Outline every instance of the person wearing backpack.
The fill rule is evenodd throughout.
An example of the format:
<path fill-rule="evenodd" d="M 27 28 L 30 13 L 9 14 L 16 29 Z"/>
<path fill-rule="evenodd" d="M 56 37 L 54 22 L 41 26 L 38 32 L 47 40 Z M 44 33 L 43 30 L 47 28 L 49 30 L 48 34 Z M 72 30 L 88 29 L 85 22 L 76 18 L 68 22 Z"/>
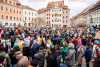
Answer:
<path fill-rule="evenodd" d="M 61 49 L 61 52 L 63 63 L 65 63 L 65 58 L 67 55 L 69 51 L 68 43 L 65 41 L 64 40 L 64 45 Z"/>
<path fill-rule="evenodd" d="M 89 67 L 89 64 L 92 58 L 92 50 L 91 45 L 88 45 L 86 48 L 84 55 L 85 57 L 86 63 L 86 67 Z"/>

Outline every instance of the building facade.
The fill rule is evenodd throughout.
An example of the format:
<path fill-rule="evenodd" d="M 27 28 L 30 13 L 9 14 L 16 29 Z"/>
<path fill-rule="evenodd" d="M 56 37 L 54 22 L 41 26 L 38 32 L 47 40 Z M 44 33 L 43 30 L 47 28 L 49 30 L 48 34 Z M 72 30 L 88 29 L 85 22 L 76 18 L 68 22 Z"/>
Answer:
<path fill-rule="evenodd" d="M 33 26 L 32 25 L 34 22 L 35 24 L 34 20 L 38 15 L 37 11 L 27 6 L 22 5 L 23 9 L 22 7 L 22 21 L 24 26 L 27 27 Z"/>
<path fill-rule="evenodd" d="M 91 26 L 96 26 L 100 25 L 100 1 L 97 2 L 97 3 L 90 8 L 87 12 L 88 12 L 86 16 L 87 18 L 87 23 Z"/>
<path fill-rule="evenodd" d="M 76 16 L 72 18 L 71 19 L 72 23 L 74 26 L 80 24 L 86 24 L 88 26 L 100 26 L 100 1 L 97 1 L 97 3 L 92 5 L 93 6 L 90 6 L 84 10 L 79 14 Z"/>
<path fill-rule="evenodd" d="M 55 2 L 49 2 L 47 8 L 41 9 L 38 11 L 39 15 L 40 15 L 46 18 L 47 25 L 54 28 L 60 28 L 65 26 L 66 27 L 69 22 L 68 23 L 69 18 L 69 14 L 70 10 L 69 10 L 68 6 L 66 6 L 64 5 L 64 1 L 57 1 Z"/>
<path fill-rule="evenodd" d="M 17 0 L 0 0 L 0 25 L 5 26 L 9 26 L 7 27 L 11 26 L 9 27 L 14 26 L 16 26 L 21 25 L 22 21 L 21 17 L 22 9 L 22 8 L 20 4 Z"/>

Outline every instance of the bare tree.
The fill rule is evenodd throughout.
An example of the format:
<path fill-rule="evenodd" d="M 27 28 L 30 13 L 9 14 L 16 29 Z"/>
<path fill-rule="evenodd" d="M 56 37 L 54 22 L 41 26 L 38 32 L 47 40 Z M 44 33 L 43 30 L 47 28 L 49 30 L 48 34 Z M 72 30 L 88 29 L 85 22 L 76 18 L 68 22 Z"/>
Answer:
<path fill-rule="evenodd" d="M 34 24 L 35 28 L 40 28 L 47 25 L 46 20 L 45 18 L 41 17 L 36 17 L 33 22 L 32 24 Z"/>

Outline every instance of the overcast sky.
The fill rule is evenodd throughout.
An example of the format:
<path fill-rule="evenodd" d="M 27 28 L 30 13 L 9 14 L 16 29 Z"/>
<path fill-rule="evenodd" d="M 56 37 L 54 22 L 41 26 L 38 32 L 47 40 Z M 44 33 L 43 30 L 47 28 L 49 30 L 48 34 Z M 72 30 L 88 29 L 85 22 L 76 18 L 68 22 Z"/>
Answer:
<path fill-rule="evenodd" d="M 87 7 L 91 5 L 96 3 L 97 0 L 64 0 L 66 6 L 67 4 L 70 9 L 70 16 L 74 16 L 81 12 L 83 10 Z M 43 8 L 47 7 L 48 2 L 57 1 L 63 1 L 61 0 L 19 0 L 23 5 L 27 5 L 37 10 Z"/>

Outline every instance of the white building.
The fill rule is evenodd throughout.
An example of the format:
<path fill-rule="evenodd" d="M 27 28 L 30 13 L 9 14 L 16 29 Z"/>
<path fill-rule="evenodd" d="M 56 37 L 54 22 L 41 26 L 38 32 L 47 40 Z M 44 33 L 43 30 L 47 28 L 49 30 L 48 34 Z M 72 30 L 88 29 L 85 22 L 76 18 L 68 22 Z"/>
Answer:
<path fill-rule="evenodd" d="M 23 6 L 25 5 L 21 6 L 23 7 L 22 12 L 23 10 L 22 15 L 22 17 L 23 25 L 27 27 L 32 26 L 32 24 L 34 20 L 34 17 L 35 19 L 38 15 L 37 11 L 27 6 Z"/>
<path fill-rule="evenodd" d="M 88 7 L 79 14 L 76 16 L 72 18 L 72 24 L 74 24 L 74 26 L 79 24 L 83 24 L 81 25 L 86 24 L 86 26 L 100 26 L 100 1 L 97 1 L 97 3 L 92 5 Z"/>

